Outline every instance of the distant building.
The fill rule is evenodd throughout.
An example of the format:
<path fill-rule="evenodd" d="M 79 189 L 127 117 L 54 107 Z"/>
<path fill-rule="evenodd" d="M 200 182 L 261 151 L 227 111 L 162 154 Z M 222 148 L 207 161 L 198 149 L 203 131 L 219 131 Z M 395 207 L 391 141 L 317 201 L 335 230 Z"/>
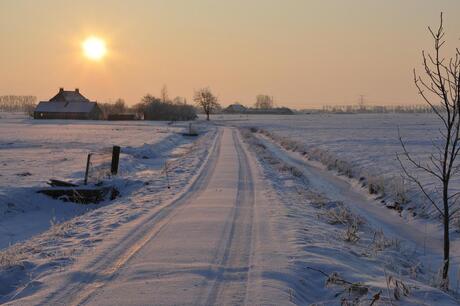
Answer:
<path fill-rule="evenodd" d="M 225 113 L 245 113 L 247 110 L 247 108 L 241 104 L 235 103 L 230 105 L 222 111 Z"/>
<path fill-rule="evenodd" d="M 62 88 L 60 88 L 59 92 L 52 98 L 48 101 L 43 101 L 38 104 L 34 112 L 34 119 L 70 119 L 93 120 L 97 120 L 102 119 L 103 114 L 96 102 L 92 102 L 81 94 L 78 88 L 73 91 L 66 91 Z"/>

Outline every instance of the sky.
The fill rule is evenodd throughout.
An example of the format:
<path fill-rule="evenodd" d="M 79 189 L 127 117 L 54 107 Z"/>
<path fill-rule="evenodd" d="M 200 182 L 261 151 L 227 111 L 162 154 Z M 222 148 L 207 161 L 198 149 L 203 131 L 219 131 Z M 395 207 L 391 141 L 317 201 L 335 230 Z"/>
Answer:
<path fill-rule="evenodd" d="M 444 11 L 447 36 L 446 54 L 460 46 L 460 0 L 194 0 L 0 0 L 0 94 L 36 95 L 39 100 L 48 100 L 62 87 L 69 89 L 77 88 L 90 99 L 105 102 L 123 98 L 129 104 L 135 104 L 147 93 L 159 95 L 163 85 L 167 85 L 170 97 L 183 96 L 190 101 L 194 90 L 209 86 L 224 106 L 237 101 L 247 105 L 253 104 L 257 94 L 267 94 L 274 97 L 277 104 L 300 109 L 326 105 L 358 103 L 359 95 L 364 95 L 367 104 L 417 104 L 422 102 L 417 95 L 413 83 L 412 68 L 421 69 L 420 50 L 433 47 L 426 26 L 437 26 L 440 12 Z M 82 55 L 81 44 L 88 36 L 98 36 L 106 41 L 108 52 L 105 58 L 95 63 Z"/>

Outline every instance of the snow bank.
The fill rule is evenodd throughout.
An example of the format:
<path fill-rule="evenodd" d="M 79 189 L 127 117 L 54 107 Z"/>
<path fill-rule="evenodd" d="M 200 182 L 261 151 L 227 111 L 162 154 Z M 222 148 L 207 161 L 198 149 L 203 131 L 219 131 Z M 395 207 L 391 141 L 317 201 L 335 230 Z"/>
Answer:
<path fill-rule="evenodd" d="M 291 293 L 292 300 L 297 304 L 328 305 L 370 305 L 373 301 L 375 305 L 457 305 L 456 299 L 435 288 L 438 281 L 436 268 L 427 265 L 422 250 L 413 248 L 411 243 L 389 236 L 375 225 L 374 221 L 354 213 L 348 206 L 354 203 L 337 202 L 329 198 L 327 194 L 318 193 L 311 181 L 296 168 L 286 163 L 268 149 L 264 143 L 247 130 L 243 134 L 255 153 L 267 178 L 275 192 L 275 197 L 286 205 L 288 213 L 285 219 L 286 227 L 295 230 L 297 253 L 292 257 L 291 266 L 298 280 L 289 284 L 293 289 Z M 272 188 L 267 187 L 267 193 Z"/>

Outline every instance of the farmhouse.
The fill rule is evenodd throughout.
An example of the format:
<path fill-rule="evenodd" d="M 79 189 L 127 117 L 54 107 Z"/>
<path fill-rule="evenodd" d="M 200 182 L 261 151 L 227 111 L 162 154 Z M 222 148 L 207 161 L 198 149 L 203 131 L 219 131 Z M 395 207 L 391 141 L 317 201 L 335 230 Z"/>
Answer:
<path fill-rule="evenodd" d="M 43 101 L 38 104 L 34 112 L 34 119 L 70 119 L 93 120 L 97 120 L 102 119 L 102 112 L 96 102 L 92 102 L 81 94 L 78 88 L 73 91 L 67 91 L 62 88 L 60 88 L 59 92 L 52 98 L 48 101 Z"/>

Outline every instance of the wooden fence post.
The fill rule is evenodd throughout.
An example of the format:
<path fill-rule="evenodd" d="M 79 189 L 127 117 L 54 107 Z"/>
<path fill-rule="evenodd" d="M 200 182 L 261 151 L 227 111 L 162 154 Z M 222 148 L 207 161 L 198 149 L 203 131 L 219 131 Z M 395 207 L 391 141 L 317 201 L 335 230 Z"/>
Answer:
<path fill-rule="evenodd" d="M 119 163 L 120 147 L 118 146 L 113 146 L 112 158 L 111 169 L 111 173 L 112 175 L 116 175 L 118 172 Z"/>
<path fill-rule="evenodd" d="M 89 172 L 90 162 L 91 157 L 91 153 L 89 153 L 87 157 L 86 169 L 85 174 L 84 185 L 87 185 Z"/>

